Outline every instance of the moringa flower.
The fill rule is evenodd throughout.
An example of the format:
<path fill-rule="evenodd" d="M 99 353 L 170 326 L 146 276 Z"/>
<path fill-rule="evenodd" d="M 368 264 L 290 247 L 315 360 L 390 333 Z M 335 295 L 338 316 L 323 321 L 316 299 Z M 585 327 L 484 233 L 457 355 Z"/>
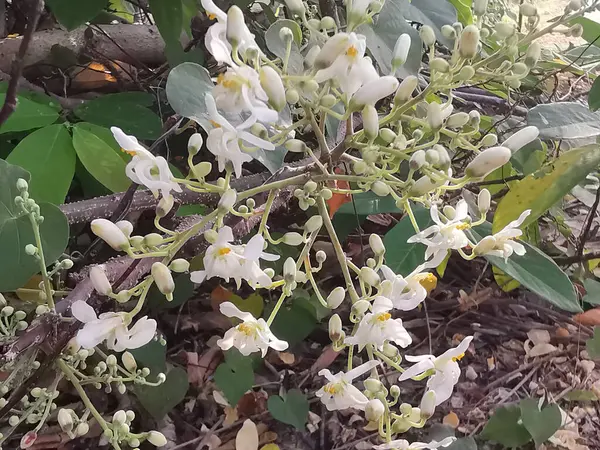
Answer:
<path fill-rule="evenodd" d="M 434 440 L 428 443 L 417 442 L 411 443 L 404 439 L 396 440 L 383 444 L 374 446 L 373 449 L 378 450 L 406 450 L 429 449 L 436 449 L 442 447 L 447 447 L 453 443 L 457 439 L 454 437 L 448 437 L 439 442 Z"/>
<path fill-rule="evenodd" d="M 529 215 L 532 210 L 525 210 L 516 220 L 512 221 L 500 231 L 493 235 L 484 237 L 473 249 L 474 253 L 478 255 L 486 255 L 503 257 L 505 261 L 514 253 L 521 256 L 525 254 L 526 250 L 524 245 L 514 240 L 523 234 L 522 230 L 519 228 Z"/>
<path fill-rule="evenodd" d="M 316 394 L 329 411 L 353 408 L 364 410 L 368 403 L 368 399 L 359 389 L 352 385 L 353 380 L 363 374 L 369 371 L 381 363 L 378 361 L 371 360 L 347 372 L 338 372 L 335 376 L 327 369 L 322 369 L 318 374 L 325 377 L 329 382 L 317 391 Z"/>

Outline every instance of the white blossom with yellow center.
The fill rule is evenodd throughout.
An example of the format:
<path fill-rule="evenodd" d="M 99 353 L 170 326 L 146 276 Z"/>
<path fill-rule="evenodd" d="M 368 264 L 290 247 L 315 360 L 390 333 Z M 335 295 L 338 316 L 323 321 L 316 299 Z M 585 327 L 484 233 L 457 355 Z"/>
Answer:
<path fill-rule="evenodd" d="M 327 369 L 322 369 L 319 373 L 320 376 L 324 376 L 329 382 L 317 391 L 316 394 L 329 411 L 352 408 L 364 410 L 368 402 L 367 398 L 359 389 L 352 385 L 353 380 L 363 374 L 369 371 L 381 363 L 377 361 L 372 360 L 361 365 L 347 372 L 338 372 L 335 376 Z"/>
<path fill-rule="evenodd" d="M 450 349 L 436 358 L 434 355 L 404 356 L 407 361 L 416 363 L 401 374 L 398 381 L 403 381 L 430 371 L 435 373 L 427 379 L 427 389 L 435 392 L 436 406 L 449 399 L 460 376 L 461 370 L 458 363 L 464 356 L 473 338 L 472 335 L 464 338 L 458 346 Z"/>
<path fill-rule="evenodd" d="M 381 294 L 391 300 L 394 308 L 404 311 L 409 311 L 414 309 L 425 300 L 428 294 L 436 287 L 437 279 L 433 273 L 422 272 L 427 268 L 440 263 L 434 260 L 432 264 L 424 264 L 419 266 L 410 274 L 406 277 L 395 273 L 388 267 L 384 265 L 380 268 L 385 278 L 382 284 L 383 289 Z"/>
<path fill-rule="evenodd" d="M 355 334 L 345 339 L 345 344 L 358 345 L 360 351 L 366 344 L 371 344 L 379 348 L 383 346 L 386 341 L 394 342 L 405 349 L 412 341 L 412 339 L 402 324 L 402 319 L 392 319 L 389 311 L 393 308 L 393 304 L 391 300 L 382 296 L 378 296 L 374 300 L 371 312 L 364 315 L 359 324 Z"/>
<path fill-rule="evenodd" d="M 220 311 L 228 317 L 236 317 L 244 322 L 228 330 L 225 334 L 223 338 L 218 340 L 217 343 L 221 349 L 225 351 L 233 347 L 239 350 L 242 355 L 247 356 L 252 353 L 260 351 L 263 358 L 270 347 L 278 351 L 282 351 L 288 348 L 288 343 L 282 340 L 277 339 L 270 330 L 263 318 L 257 319 L 249 313 L 241 311 L 232 302 L 225 302 L 220 305 Z"/>

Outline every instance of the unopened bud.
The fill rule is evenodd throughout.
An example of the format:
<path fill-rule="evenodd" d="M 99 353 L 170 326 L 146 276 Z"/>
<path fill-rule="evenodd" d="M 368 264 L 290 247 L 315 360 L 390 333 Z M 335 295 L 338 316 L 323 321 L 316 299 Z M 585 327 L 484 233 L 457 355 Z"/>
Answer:
<path fill-rule="evenodd" d="M 474 178 L 483 178 L 496 169 L 501 167 L 509 161 L 512 155 L 511 150 L 505 147 L 500 146 L 487 149 L 478 154 L 473 161 L 467 165 L 465 172 L 467 176 Z"/>
<path fill-rule="evenodd" d="M 418 77 L 411 75 L 409 75 L 401 82 L 398 88 L 394 97 L 394 105 L 398 106 L 407 102 L 412 99 L 413 93 L 418 85 Z"/>
<path fill-rule="evenodd" d="M 389 186 L 385 183 L 381 181 L 375 181 L 371 186 L 371 191 L 375 193 L 377 195 L 383 197 L 389 195 L 390 191 L 390 190 Z"/>
<path fill-rule="evenodd" d="M 296 263 L 293 258 L 289 257 L 284 261 L 283 272 L 284 278 L 287 283 L 292 283 L 295 281 L 297 269 L 296 267 Z"/>
<path fill-rule="evenodd" d="M 481 141 L 481 145 L 484 147 L 491 147 L 496 145 L 498 141 L 498 139 L 497 135 L 493 133 L 489 133 L 484 136 Z"/>
<path fill-rule="evenodd" d="M 229 42 L 233 45 L 237 45 L 245 40 L 247 27 L 245 23 L 244 16 L 242 10 L 238 6 L 234 5 L 229 8 L 227 13 L 226 30 L 226 37 Z"/>
<path fill-rule="evenodd" d="M 378 422 L 381 418 L 385 412 L 385 408 L 382 402 L 378 399 L 371 399 L 365 407 L 365 417 L 368 421 L 373 422 Z"/>
<path fill-rule="evenodd" d="M 444 180 L 436 181 L 432 180 L 429 176 L 425 175 L 417 180 L 410 190 L 410 197 L 418 197 L 430 192 L 438 188 L 444 184 Z"/>
<path fill-rule="evenodd" d="M 151 268 L 151 274 L 154 279 L 156 285 L 160 292 L 166 296 L 169 301 L 173 299 L 172 293 L 174 292 L 175 286 L 173 278 L 171 272 L 168 267 L 164 264 L 160 262 L 154 262 Z"/>
<path fill-rule="evenodd" d="M 442 73 L 446 73 L 449 71 L 450 67 L 449 63 L 444 59 L 442 58 L 437 57 L 432 59 L 429 64 L 432 71 L 436 71 Z"/>
<path fill-rule="evenodd" d="M 134 356 L 129 352 L 127 351 L 122 354 L 121 360 L 122 358 L 123 367 L 124 365 L 125 369 L 134 374 L 137 369 L 137 363 Z"/>
<path fill-rule="evenodd" d="M 165 217 L 171 210 L 173 208 L 175 199 L 172 195 L 168 195 L 162 197 L 159 202 L 156 209 L 156 215 L 160 218 Z"/>
<path fill-rule="evenodd" d="M 104 295 L 108 295 L 112 293 L 112 287 L 110 282 L 107 277 L 105 272 L 103 266 L 93 266 L 90 270 L 89 274 L 90 280 L 94 288 L 99 294 Z"/>
<path fill-rule="evenodd" d="M 439 144 L 434 144 L 432 148 L 434 150 L 438 153 L 439 157 L 438 162 L 436 166 L 445 171 L 449 169 L 451 165 L 451 159 L 449 154 L 445 147 Z"/>
<path fill-rule="evenodd" d="M 456 39 L 456 32 L 452 26 L 447 24 L 442 26 L 441 31 L 442 35 L 447 39 L 452 40 Z"/>
<path fill-rule="evenodd" d="M 524 61 L 526 65 L 530 68 L 535 67 L 540 58 L 541 54 L 541 47 L 539 43 L 533 41 L 529 46 L 526 52 Z"/>
<path fill-rule="evenodd" d="M 434 45 L 436 40 L 435 35 L 433 28 L 427 25 L 422 25 L 419 31 L 419 36 L 420 36 L 423 43 L 426 47 L 430 47 Z"/>
<path fill-rule="evenodd" d="M 320 28 L 326 30 L 330 30 L 335 28 L 336 26 L 335 20 L 331 17 L 330 16 L 326 16 L 321 19 L 320 24 Z"/>
<path fill-rule="evenodd" d="M 479 210 L 482 214 L 484 214 L 489 210 L 491 203 L 491 195 L 489 191 L 489 190 L 485 189 L 482 189 L 478 195 L 477 201 L 477 205 Z"/>
<path fill-rule="evenodd" d="M 343 333 L 341 317 L 337 314 L 333 314 L 330 318 L 328 324 L 328 328 L 329 336 L 332 342 L 336 342 L 339 341 Z"/>
<path fill-rule="evenodd" d="M 390 95 L 396 91 L 399 86 L 398 80 L 392 76 L 384 76 L 366 83 L 355 93 L 350 102 L 350 107 L 356 111 L 366 105 L 373 105 L 378 101 Z"/>
<path fill-rule="evenodd" d="M 225 212 L 229 212 L 235 204 L 237 200 L 237 192 L 233 189 L 228 189 L 223 195 L 220 200 L 218 206 L 219 209 Z"/>
<path fill-rule="evenodd" d="M 64 432 L 70 432 L 73 428 L 73 418 L 71 414 L 70 410 L 62 408 L 58 411 L 57 419 L 59 424 L 61 428 Z"/>
<path fill-rule="evenodd" d="M 515 27 L 513 23 L 500 21 L 495 24 L 494 30 L 497 36 L 501 39 L 506 39 L 512 36 L 515 32 Z"/>
<path fill-rule="evenodd" d="M 442 111 L 442 105 L 436 102 L 430 102 L 427 107 L 427 119 L 429 126 L 432 130 L 437 130 L 441 128 L 443 124 L 444 119 Z"/>
<path fill-rule="evenodd" d="M 378 274 L 371 268 L 366 266 L 361 268 L 360 273 L 360 278 L 366 283 L 371 286 L 375 286 L 379 284 L 380 282 L 380 278 Z"/>
<path fill-rule="evenodd" d="M 488 0 L 474 0 L 473 3 L 473 9 L 474 13 L 478 16 L 482 16 L 486 13 L 488 4 Z"/>
<path fill-rule="evenodd" d="M 376 234 L 371 234 L 369 237 L 369 244 L 375 255 L 379 256 L 384 254 L 385 252 L 385 247 L 382 240 L 380 236 Z"/>
<path fill-rule="evenodd" d="M 291 152 L 298 153 L 303 153 L 305 152 L 307 148 L 306 144 L 302 141 L 298 139 L 289 139 L 284 145 L 287 150 Z"/>
<path fill-rule="evenodd" d="M 375 394 L 379 393 L 385 389 L 383 384 L 378 380 L 374 378 L 367 378 L 363 383 L 366 390 L 367 390 Z"/>
<path fill-rule="evenodd" d="M 418 150 L 412 154 L 410 159 L 409 162 L 409 166 L 411 170 L 416 170 L 420 169 L 423 165 L 427 163 L 426 156 L 426 154 L 424 150 Z"/>
<path fill-rule="evenodd" d="M 462 67 L 458 75 L 458 79 L 462 81 L 467 81 L 474 77 L 475 73 L 475 69 L 472 66 L 468 65 Z"/>
<path fill-rule="evenodd" d="M 467 112 L 459 112 L 449 116 L 445 125 L 449 128 L 461 128 L 465 126 L 469 122 L 470 118 Z"/>
<path fill-rule="evenodd" d="M 439 161 L 439 154 L 436 150 L 432 149 L 430 149 L 425 152 L 425 157 L 427 162 L 430 164 L 436 166 Z"/>
<path fill-rule="evenodd" d="M 520 5 L 519 11 L 522 16 L 528 17 L 532 17 L 537 15 L 537 7 L 534 5 L 530 3 L 524 3 Z"/>
<path fill-rule="evenodd" d="M 470 59 L 476 56 L 480 37 L 480 33 L 478 28 L 474 25 L 468 25 L 462 32 L 460 37 L 459 46 L 459 52 L 460 56 L 466 59 Z"/>
<path fill-rule="evenodd" d="M 317 231 L 322 227 L 323 221 L 322 217 L 319 215 L 314 215 L 309 218 L 306 222 L 304 226 L 304 228 L 308 233 L 312 233 Z"/>
<path fill-rule="evenodd" d="M 27 244 L 25 247 L 25 253 L 30 256 L 33 256 L 37 254 L 38 250 L 36 246 L 32 244 Z"/>
<path fill-rule="evenodd" d="M 173 260 L 169 265 L 169 269 L 174 272 L 177 273 L 185 273 L 189 271 L 190 263 L 186 260 L 182 258 L 180 258 Z"/>
<path fill-rule="evenodd" d="M 436 405 L 436 393 L 432 390 L 428 390 L 423 396 L 420 405 L 419 410 L 420 414 L 420 418 L 426 420 L 430 418 L 434 414 Z"/>
<path fill-rule="evenodd" d="M 192 171 L 194 176 L 199 180 L 207 176 L 212 170 L 212 165 L 210 162 L 206 161 L 202 161 L 192 167 Z"/>
<path fill-rule="evenodd" d="M 330 309 L 335 309 L 339 307 L 343 301 L 345 297 L 345 292 L 344 288 L 340 287 L 335 287 L 327 297 L 327 304 Z"/>
<path fill-rule="evenodd" d="M 337 58 L 341 54 L 348 48 L 349 34 L 342 32 L 334 35 L 327 40 L 315 58 L 314 63 L 314 67 L 318 69 L 324 69 L 330 66 Z"/>
<path fill-rule="evenodd" d="M 163 238 L 160 234 L 156 233 L 150 233 L 145 236 L 144 237 L 144 244 L 145 244 L 149 247 L 156 247 L 162 243 L 164 239 Z"/>
<path fill-rule="evenodd" d="M 190 137 L 188 141 L 187 147 L 189 155 L 196 155 L 199 151 L 201 148 L 203 144 L 203 138 L 201 134 L 199 133 L 195 133 L 190 136 Z"/>
<path fill-rule="evenodd" d="M 510 149 L 512 153 L 514 153 L 530 143 L 537 139 L 539 135 L 539 129 L 534 126 L 528 126 L 518 131 L 511 136 L 502 143 L 501 146 Z"/>
<path fill-rule="evenodd" d="M 375 140 L 378 135 L 379 127 L 379 121 L 378 114 L 376 108 L 372 105 L 367 105 L 362 109 L 363 127 L 364 131 L 367 138 L 371 141 Z"/>
<path fill-rule="evenodd" d="M 306 9 L 302 0 L 285 0 L 285 4 L 288 9 L 292 14 L 293 15 L 300 17 L 304 17 L 306 12 Z"/>
<path fill-rule="evenodd" d="M 125 423 L 127 419 L 125 411 L 121 410 L 119 410 L 114 413 L 112 420 L 112 424 L 118 426 Z"/>
<path fill-rule="evenodd" d="M 125 250 L 130 246 L 128 237 L 125 235 L 117 225 L 110 221 L 105 219 L 94 219 L 91 223 L 91 229 L 94 234 L 104 241 L 115 250 Z"/>
<path fill-rule="evenodd" d="M 393 52 L 392 63 L 392 68 L 397 68 L 403 65 L 407 60 L 411 44 L 411 36 L 405 33 L 399 36 L 395 44 Z"/>
<path fill-rule="evenodd" d="M 397 134 L 392 130 L 388 128 L 381 128 L 379 132 L 379 136 L 384 142 L 389 143 L 393 142 L 397 137 Z"/>
<path fill-rule="evenodd" d="M 260 82 L 261 86 L 266 93 L 269 101 L 269 105 L 279 112 L 286 106 L 286 94 L 282 79 L 276 71 L 271 66 L 263 65 L 260 70 Z M 299 0 L 296 0 L 301 4 L 303 3 Z"/>
<path fill-rule="evenodd" d="M 151 444 L 157 447 L 161 447 L 166 445 L 167 444 L 167 440 L 165 436 L 161 433 L 153 430 L 149 432 L 146 438 Z"/>
<path fill-rule="evenodd" d="M 17 181 L 16 186 L 18 191 L 22 192 L 28 190 L 28 184 L 26 180 L 22 178 L 19 178 Z"/>
<path fill-rule="evenodd" d="M 383 351 L 384 355 L 392 359 L 394 359 L 399 355 L 399 351 L 396 346 L 386 342 L 383 347 Z"/>

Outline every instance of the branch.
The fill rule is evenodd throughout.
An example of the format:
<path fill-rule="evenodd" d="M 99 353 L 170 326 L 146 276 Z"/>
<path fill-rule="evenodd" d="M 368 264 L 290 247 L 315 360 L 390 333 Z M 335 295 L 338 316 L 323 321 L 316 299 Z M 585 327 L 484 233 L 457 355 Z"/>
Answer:
<path fill-rule="evenodd" d="M 15 110 L 17 106 L 17 92 L 18 86 L 25 63 L 25 60 L 29 46 L 32 41 L 34 33 L 36 29 L 42 12 L 44 8 L 44 0 L 32 0 L 29 16 L 24 35 L 21 40 L 18 51 L 11 64 L 11 78 L 6 92 L 4 104 L 0 112 L 0 128 Z"/>
<path fill-rule="evenodd" d="M 568 265 L 580 262 L 588 261 L 594 259 L 600 259 L 600 252 L 591 252 L 586 254 L 563 257 L 557 257 L 553 259 L 557 264 L 564 265 Z"/>
<path fill-rule="evenodd" d="M 600 189 L 597 189 L 594 203 L 593 204 L 589 211 L 589 216 L 580 237 L 577 251 L 577 255 L 580 259 L 582 257 L 586 241 L 588 240 L 592 224 L 595 218 L 597 209 L 600 202 Z"/>

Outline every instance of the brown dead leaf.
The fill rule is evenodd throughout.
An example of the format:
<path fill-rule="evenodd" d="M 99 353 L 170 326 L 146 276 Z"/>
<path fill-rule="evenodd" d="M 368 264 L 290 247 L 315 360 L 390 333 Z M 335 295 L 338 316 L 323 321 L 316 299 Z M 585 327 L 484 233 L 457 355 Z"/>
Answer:
<path fill-rule="evenodd" d="M 223 422 L 223 426 L 229 426 L 239 420 L 239 415 L 237 409 L 237 407 L 233 408 L 230 406 L 226 406 L 225 405 L 224 410 L 225 417 Z"/>
<path fill-rule="evenodd" d="M 488 371 L 491 371 L 495 369 L 496 368 L 496 364 L 494 356 L 487 358 L 487 361 Z"/>
<path fill-rule="evenodd" d="M 240 418 L 253 416 L 265 412 L 267 409 L 267 404 L 268 394 L 262 389 L 259 391 L 250 391 L 243 395 L 236 407 Z"/>
<path fill-rule="evenodd" d="M 290 366 L 294 364 L 296 360 L 296 358 L 294 354 L 287 352 L 278 352 L 277 355 L 281 361 L 285 364 L 290 365 Z"/>
<path fill-rule="evenodd" d="M 135 68 L 128 64 L 120 61 L 116 61 L 112 65 L 108 66 L 96 61 L 92 61 L 84 67 L 78 67 L 74 69 L 71 85 L 72 88 L 78 90 L 92 90 L 101 89 L 112 85 L 117 82 L 117 78 L 128 81 L 132 81 L 130 74 L 135 73 Z"/>
<path fill-rule="evenodd" d="M 531 329 L 527 334 L 528 337 L 534 345 L 550 343 L 551 338 L 548 330 L 538 329 Z"/>
<path fill-rule="evenodd" d="M 231 320 L 219 312 L 213 311 L 209 311 L 191 315 L 193 316 L 182 316 L 180 323 L 180 330 L 185 331 L 191 329 L 195 331 L 210 331 L 218 329 L 225 330 L 229 329 L 231 326 Z"/>
<path fill-rule="evenodd" d="M 477 308 L 480 304 L 486 301 L 491 297 L 493 290 L 492 288 L 486 288 L 481 290 L 472 292 L 468 294 L 463 290 L 459 290 L 459 309 L 461 312 L 465 312 L 473 308 Z"/>
<path fill-rule="evenodd" d="M 367 216 L 367 220 L 382 226 L 390 226 L 394 221 L 394 217 L 390 214 L 385 213 L 381 213 L 379 214 L 369 215 Z"/>
<path fill-rule="evenodd" d="M 215 371 L 222 358 L 222 353 L 219 347 L 213 347 L 205 351 L 201 356 L 197 353 L 193 352 L 186 352 L 188 381 L 193 385 L 199 387 L 203 386 L 206 381 Z"/>
<path fill-rule="evenodd" d="M 339 356 L 340 352 L 336 352 L 330 344 L 325 349 L 319 356 L 313 364 L 310 369 L 311 372 L 316 373 L 325 368 L 328 368 L 335 360 Z"/>
<path fill-rule="evenodd" d="M 211 306 L 214 311 L 218 312 L 220 304 L 229 300 L 233 293 L 220 285 L 216 286 L 210 294 Z"/>
<path fill-rule="evenodd" d="M 457 415 L 457 414 L 452 411 L 450 413 L 446 415 L 443 419 L 443 424 L 449 426 L 454 429 L 458 428 L 460 421 Z"/>
<path fill-rule="evenodd" d="M 598 308 L 591 309 L 583 313 L 580 313 L 574 316 L 573 320 L 582 325 L 593 326 L 600 325 L 600 308 L 596 307 Z"/>

